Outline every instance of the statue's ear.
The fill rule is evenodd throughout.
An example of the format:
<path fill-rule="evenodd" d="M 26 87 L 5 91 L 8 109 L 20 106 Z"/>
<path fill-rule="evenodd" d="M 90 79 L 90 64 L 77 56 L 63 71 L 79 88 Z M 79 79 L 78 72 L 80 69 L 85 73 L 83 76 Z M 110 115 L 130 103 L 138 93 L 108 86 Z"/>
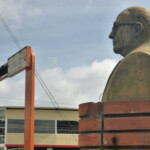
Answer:
<path fill-rule="evenodd" d="M 141 32 L 145 31 L 143 29 L 143 27 L 142 23 L 138 22 L 135 24 L 135 35 L 138 36 Z"/>

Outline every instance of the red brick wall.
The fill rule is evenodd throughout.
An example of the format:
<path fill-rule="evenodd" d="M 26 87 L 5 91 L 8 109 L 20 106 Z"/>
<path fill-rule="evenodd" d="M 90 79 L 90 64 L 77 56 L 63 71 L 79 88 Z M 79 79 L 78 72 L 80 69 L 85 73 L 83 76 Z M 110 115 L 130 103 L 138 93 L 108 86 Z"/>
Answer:
<path fill-rule="evenodd" d="M 79 124 L 79 145 L 81 150 L 101 150 L 99 149 L 106 150 L 104 149 L 109 150 L 109 149 L 114 150 L 126 150 L 124 149 L 133 150 L 150 150 L 150 101 L 134 101 L 130 102 L 129 101 L 125 102 L 110 102 L 100 103 L 102 102 L 95 103 L 91 103 L 93 102 L 81 104 L 80 103 L 79 110 L 80 119 Z"/>

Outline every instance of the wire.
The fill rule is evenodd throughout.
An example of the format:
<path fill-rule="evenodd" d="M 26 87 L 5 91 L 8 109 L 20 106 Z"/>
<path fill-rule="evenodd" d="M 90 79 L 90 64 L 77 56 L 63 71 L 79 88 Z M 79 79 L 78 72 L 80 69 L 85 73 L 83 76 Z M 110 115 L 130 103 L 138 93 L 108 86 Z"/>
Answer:
<path fill-rule="evenodd" d="M 11 30 L 2 16 L 3 15 L 0 15 L 0 19 L 3 24 L 10 35 L 14 42 L 18 48 L 19 49 L 21 49 L 21 47 L 15 36 Z"/>
<path fill-rule="evenodd" d="M 55 99 L 47 87 L 43 80 L 40 76 L 38 72 L 37 73 L 37 69 L 35 75 L 39 82 L 43 88 L 45 92 L 53 104 L 54 106 L 59 108 L 59 106 Z M 14 42 L 18 48 L 19 49 L 21 49 L 22 48 L 15 36 L 11 30 L 6 22 L 2 16 L 3 15 L 0 15 L 0 19 L 8 32 L 12 38 Z"/>
<path fill-rule="evenodd" d="M 49 90 L 48 89 L 44 82 L 37 71 L 36 69 L 36 75 L 35 73 L 36 77 L 43 88 L 48 97 L 55 107 L 57 107 L 57 102 L 55 102 L 56 101 Z M 54 101 L 53 100 L 54 98 Z"/>
<path fill-rule="evenodd" d="M 38 72 L 37 73 L 37 69 L 35 75 L 41 85 L 46 93 L 50 100 L 57 109 L 58 107 L 58 110 L 60 109 L 58 104 L 56 100 L 53 96 L 51 92 L 50 92 L 42 78 L 40 76 Z M 0 15 L 0 19 L 8 32 L 12 38 L 14 42 L 18 48 L 19 49 L 21 49 L 21 46 L 13 33 L 6 22 L 2 16 L 3 15 Z M 63 119 L 64 118 L 64 114 L 62 113 L 59 112 L 61 111 L 58 111 L 60 115 Z M 76 137 L 75 140 L 77 141 Z"/>
<path fill-rule="evenodd" d="M 25 99 L 18 98 L 20 99 L 12 98 L 4 97 L 0 97 L 1 101 L 13 102 L 12 101 L 12 99 L 14 103 L 16 100 L 16 103 L 25 103 L 21 101 Z M 45 100 L 36 100 L 35 102 L 39 103 L 43 102 L 47 103 L 51 103 L 49 101 Z M 62 104 L 69 105 L 73 105 L 73 106 L 77 104 L 65 103 L 63 103 L 59 102 L 60 105 L 64 105 Z M 7 100 L 4 100 L 5 99 Z M 15 100 L 15 101 L 14 102 L 14 100 Z"/>
<path fill-rule="evenodd" d="M 50 100 L 54 105 L 57 109 L 58 107 L 58 111 L 57 111 L 63 119 L 64 121 L 65 119 L 65 117 L 62 111 L 61 113 L 59 110 L 60 108 L 57 102 L 47 87 L 43 80 L 40 76 L 36 70 L 36 74 L 38 78 L 37 78 L 41 84 L 46 93 Z M 77 141 L 76 137 L 73 135 L 72 136 L 74 137 L 75 141 Z M 69 121 L 68 124 L 70 124 Z"/>

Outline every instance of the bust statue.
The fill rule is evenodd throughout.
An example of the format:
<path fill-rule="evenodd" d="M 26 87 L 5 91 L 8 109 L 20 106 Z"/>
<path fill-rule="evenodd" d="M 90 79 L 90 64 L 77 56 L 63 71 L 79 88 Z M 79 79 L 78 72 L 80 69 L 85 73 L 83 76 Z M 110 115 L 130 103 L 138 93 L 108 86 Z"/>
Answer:
<path fill-rule="evenodd" d="M 140 7 L 130 7 L 121 12 L 118 16 L 113 26 L 112 31 L 109 36 L 113 41 L 113 49 L 116 54 L 121 54 L 124 58 L 117 64 L 115 68 L 112 72 L 109 78 L 104 91 L 102 99 L 103 102 L 112 101 L 131 101 L 146 100 L 150 100 L 150 11 L 144 8 Z"/>

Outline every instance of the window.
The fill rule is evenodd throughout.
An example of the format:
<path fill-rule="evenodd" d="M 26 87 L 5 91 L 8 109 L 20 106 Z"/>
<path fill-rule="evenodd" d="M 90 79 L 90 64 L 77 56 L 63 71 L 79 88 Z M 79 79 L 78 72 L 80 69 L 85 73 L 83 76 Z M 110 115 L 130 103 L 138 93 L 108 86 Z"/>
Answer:
<path fill-rule="evenodd" d="M 0 108 L 0 119 L 5 119 L 5 109 L 4 108 Z"/>
<path fill-rule="evenodd" d="M 55 133 L 55 121 L 53 120 L 35 120 L 35 133 L 41 133 L 46 134 L 44 133 L 48 134 L 51 133 Z M 20 119 L 8 119 L 8 133 L 24 133 L 24 120 Z"/>
<path fill-rule="evenodd" d="M 0 119 L 0 128 L 4 128 L 5 126 L 5 120 L 4 119 Z"/>
<path fill-rule="evenodd" d="M 24 120 L 22 119 L 8 119 L 8 128 L 7 132 L 10 133 L 24 133 Z"/>
<path fill-rule="evenodd" d="M 35 120 L 35 133 L 47 133 L 47 134 L 51 133 L 55 133 L 55 121 L 53 120 Z"/>
<path fill-rule="evenodd" d="M 5 109 L 4 108 L 0 108 L 0 144 L 4 144 L 5 142 Z"/>
<path fill-rule="evenodd" d="M 35 133 L 40 134 L 51 134 L 55 133 L 55 120 L 35 120 Z M 66 121 L 58 120 L 57 123 L 57 133 L 60 134 L 77 134 L 78 132 L 78 121 Z M 24 120 L 22 119 L 8 119 L 8 127 L 7 132 L 10 133 L 24 133 Z M 4 135 L 5 133 L 5 132 L 4 128 L 5 124 L 4 120 L 1 120 L 0 123 L 0 127 L 2 126 L 2 128 L 0 128 L 0 129 L 0 135 Z"/>
<path fill-rule="evenodd" d="M 0 119 L 0 144 L 4 143 L 5 141 L 5 120 L 4 119 Z"/>
<path fill-rule="evenodd" d="M 74 134 L 72 133 L 77 134 L 78 132 L 78 121 L 62 121 L 58 120 L 57 123 L 57 133 L 60 134 Z"/>

